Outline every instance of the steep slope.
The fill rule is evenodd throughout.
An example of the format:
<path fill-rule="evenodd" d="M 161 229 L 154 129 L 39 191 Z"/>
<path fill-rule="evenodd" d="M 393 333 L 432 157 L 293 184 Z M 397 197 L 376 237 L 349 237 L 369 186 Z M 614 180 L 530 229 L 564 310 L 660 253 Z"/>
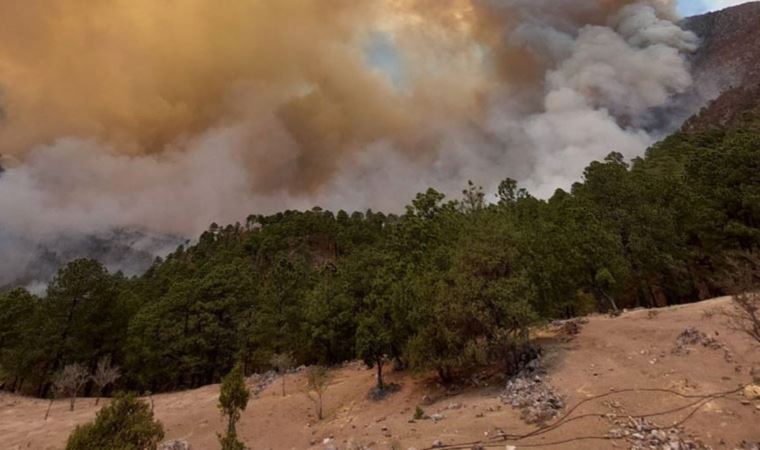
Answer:
<path fill-rule="evenodd" d="M 720 11 L 689 18 L 684 21 L 683 26 L 697 34 L 703 42 L 692 60 L 697 97 L 702 103 L 709 102 L 700 113 L 688 120 L 684 126 L 684 132 L 695 133 L 733 125 L 744 118 L 749 113 L 758 113 L 760 109 L 760 2 L 752 2 Z"/>
<path fill-rule="evenodd" d="M 604 414 L 616 414 L 621 417 L 652 414 L 648 421 L 667 427 L 683 420 L 683 434 L 714 448 L 737 449 L 742 441 L 760 442 L 760 400 L 749 401 L 740 393 L 700 400 L 700 395 L 739 390 L 741 386 L 752 382 L 751 367 L 760 365 L 760 347 L 744 335 L 728 329 L 715 310 L 729 306 L 727 298 L 651 311 L 631 311 L 619 317 L 594 316 L 573 339 L 545 337 L 547 379 L 564 398 L 569 419 L 564 425 L 538 436 L 513 443 L 519 448 L 604 449 L 631 448 L 629 441 L 604 439 L 576 440 L 583 437 L 605 437 L 616 428 Z M 311 403 L 304 393 L 305 378 L 301 373 L 286 377 L 287 396 L 282 397 L 278 379 L 250 403 L 239 427 L 240 435 L 252 449 L 326 449 L 323 440 L 333 437 L 336 449 L 348 449 L 351 442 L 377 449 L 400 448 L 428 448 L 437 439 L 448 445 L 464 443 L 495 442 L 503 449 L 504 441 L 491 441 L 499 430 L 512 434 L 527 433 L 537 428 L 522 421 L 519 412 L 498 399 L 505 382 L 491 377 L 492 385 L 445 392 L 433 381 L 400 373 L 389 373 L 389 381 L 401 384 L 401 390 L 382 402 L 368 400 L 374 372 L 355 364 L 333 370 L 333 380 L 325 395 L 326 420 L 316 421 Z M 6 395 L 0 398 L 0 449 L 61 450 L 73 426 L 93 419 L 96 409 L 92 398 L 78 401 L 76 412 L 68 412 L 66 400 L 55 402 L 50 419 L 44 422 L 47 401 Z M 167 439 L 185 439 L 196 449 L 218 449 L 215 433 L 223 428 L 216 404 L 219 388 L 216 384 L 195 390 L 154 396 L 156 416 L 165 424 Z M 713 338 L 711 346 L 697 344 L 679 349 L 676 339 L 687 328 L 694 328 Z M 410 420 L 418 404 L 430 415 L 441 414 L 441 420 Z M 570 408 L 586 400 L 577 410 Z"/>

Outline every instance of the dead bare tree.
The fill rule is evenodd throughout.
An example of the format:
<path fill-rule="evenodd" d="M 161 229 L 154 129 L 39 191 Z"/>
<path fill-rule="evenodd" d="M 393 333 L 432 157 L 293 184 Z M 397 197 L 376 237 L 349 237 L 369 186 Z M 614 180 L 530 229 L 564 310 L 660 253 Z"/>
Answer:
<path fill-rule="evenodd" d="M 99 360 L 95 373 L 91 378 L 97 389 L 97 396 L 95 405 L 98 405 L 100 399 L 105 389 L 121 377 L 121 373 L 119 368 L 111 364 L 111 360 L 108 356 Z"/>
<path fill-rule="evenodd" d="M 727 320 L 729 327 L 735 330 L 746 334 L 760 344 L 760 253 L 746 253 L 735 259 L 732 264 L 729 288 L 732 294 L 732 308 L 726 309 L 723 313 Z"/>
<path fill-rule="evenodd" d="M 74 410 L 76 398 L 80 390 L 89 379 L 88 372 L 83 366 L 77 363 L 65 366 L 63 370 L 57 374 L 54 380 L 54 386 L 57 392 L 70 398 L 70 411 Z"/>
<path fill-rule="evenodd" d="M 745 333 L 760 344 L 760 292 L 744 292 L 746 293 L 736 294 L 732 297 L 734 308 L 725 313 L 728 318 L 729 326 L 735 330 Z"/>

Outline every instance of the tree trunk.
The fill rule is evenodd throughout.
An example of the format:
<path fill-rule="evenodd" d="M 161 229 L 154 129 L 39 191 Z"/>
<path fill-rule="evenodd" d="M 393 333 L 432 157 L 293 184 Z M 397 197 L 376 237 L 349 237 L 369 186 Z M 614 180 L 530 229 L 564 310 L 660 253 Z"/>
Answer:
<path fill-rule="evenodd" d="M 286 396 L 285 383 L 285 372 L 284 370 L 281 376 L 282 390 L 282 396 L 284 397 Z"/>
<path fill-rule="evenodd" d="M 615 313 L 619 312 L 619 309 L 614 299 L 603 290 L 605 289 L 599 288 L 598 287 L 598 292 L 609 302 L 612 308 Z"/>
<path fill-rule="evenodd" d="M 384 388 L 383 376 L 382 372 L 383 366 L 383 362 L 382 357 L 377 359 L 376 363 L 377 373 L 377 389 L 381 392 Z"/>
<path fill-rule="evenodd" d="M 453 378 L 450 367 L 439 367 L 437 370 L 439 378 L 443 384 L 450 384 Z"/>
<path fill-rule="evenodd" d="M 70 400 L 70 411 L 74 411 L 76 398 L 76 394 L 72 396 Z"/>
<path fill-rule="evenodd" d="M 48 418 L 54 401 L 54 400 L 55 399 L 50 399 L 50 401 L 44 418 L 45 422 Z"/>
<path fill-rule="evenodd" d="M 228 419 L 228 429 L 227 434 L 228 432 L 228 437 L 235 437 L 236 435 L 236 425 L 233 417 L 230 415 Z"/>

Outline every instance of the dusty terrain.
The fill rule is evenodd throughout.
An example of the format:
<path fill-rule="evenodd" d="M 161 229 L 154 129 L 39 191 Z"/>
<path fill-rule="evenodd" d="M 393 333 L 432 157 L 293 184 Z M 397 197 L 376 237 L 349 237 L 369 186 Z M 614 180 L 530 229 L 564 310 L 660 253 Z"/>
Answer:
<path fill-rule="evenodd" d="M 557 428 L 528 439 L 507 443 L 495 440 L 499 429 L 508 434 L 524 434 L 537 428 L 522 422 L 519 412 L 498 399 L 505 383 L 491 378 L 492 386 L 468 387 L 449 393 L 429 379 L 391 372 L 388 379 L 401 385 L 401 390 L 383 401 L 373 402 L 366 397 L 374 381 L 374 372 L 354 363 L 333 371 L 333 379 L 325 398 L 326 420 L 316 421 L 310 400 L 304 395 L 304 375 L 294 373 L 286 377 L 287 396 L 283 397 L 278 379 L 251 402 L 240 423 L 241 436 L 252 449 L 325 449 L 324 439 L 333 437 L 335 448 L 347 448 L 350 442 L 381 449 L 429 448 L 436 439 L 447 445 L 483 441 L 503 450 L 507 444 L 522 448 L 600 449 L 631 448 L 626 440 L 595 439 L 572 440 L 581 437 L 604 438 L 616 427 L 603 415 L 613 413 L 623 417 L 668 412 L 647 419 L 664 427 L 683 420 L 684 433 L 716 449 L 735 449 L 743 441 L 760 442 L 760 400 L 748 401 L 740 391 L 718 398 L 704 398 L 700 395 L 734 391 L 752 382 L 751 368 L 760 364 L 760 347 L 745 336 L 728 329 L 716 309 L 729 305 L 728 299 L 717 299 L 696 304 L 649 311 L 630 311 L 619 317 L 593 316 L 572 339 L 552 337 L 542 339 L 546 350 L 543 360 L 549 382 L 563 396 L 569 420 Z M 56 402 L 48 421 L 42 421 L 48 402 L 5 394 L 0 400 L 0 449 L 62 449 L 73 426 L 93 419 L 96 409 L 93 399 L 78 399 L 76 411 L 69 412 L 65 401 Z M 215 433 L 223 428 L 216 406 L 218 385 L 195 390 L 154 396 L 156 416 L 164 423 L 167 439 L 185 439 L 196 449 L 218 449 Z M 691 326 L 715 339 L 716 346 L 691 345 L 679 354 L 673 353 L 678 335 Z M 443 419 L 410 421 L 418 403 L 430 415 L 441 413 Z M 572 408 L 582 400 L 589 400 L 576 409 Z"/>

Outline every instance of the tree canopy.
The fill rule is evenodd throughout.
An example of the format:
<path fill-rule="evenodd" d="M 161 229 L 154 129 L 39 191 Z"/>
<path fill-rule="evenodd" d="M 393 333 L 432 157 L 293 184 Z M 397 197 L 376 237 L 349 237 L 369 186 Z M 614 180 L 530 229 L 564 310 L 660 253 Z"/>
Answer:
<path fill-rule="evenodd" d="M 193 245 L 183 246 L 154 264 L 146 274 L 128 279 L 91 260 L 76 260 L 62 268 L 42 297 L 19 289 L 0 294 L 0 380 L 5 388 L 47 395 L 53 374 L 70 364 L 81 364 L 93 373 L 104 357 L 122 369 L 118 387 L 139 390 L 162 391 L 217 382 L 239 362 L 244 373 L 272 368 L 272 355 L 291 354 L 294 364 L 333 364 L 358 357 L 378 369 L 378 383 L 382 384 L 382 368 L 390 361 L 414 370 L 434 370 L 446 381 L 476 364 L 508 363 L 510 351 L 525 343 L 527 327 L 539 321 L 636 306 L 654 307 L 689 302 L 726 293 L 719 279 L 729 260 L 738 253 L 756 251 L 760 245 L 760 132 L 749 126 L 697 135 L 676 134 L 653 146 L 645 156 L 627 162 L 618 152 L 588 165 L 580 182 L 541 201 L 507 177 L 500 185 L 496 197 L 490 198 L 472 182 L 456 200 L 431 189 L 414 197 L 403 214 L 314 210 L 250 216 L 245 224 L 213 225 Z M 91 383 L 84 390 L 95 394 L 98 388 Z"/>

